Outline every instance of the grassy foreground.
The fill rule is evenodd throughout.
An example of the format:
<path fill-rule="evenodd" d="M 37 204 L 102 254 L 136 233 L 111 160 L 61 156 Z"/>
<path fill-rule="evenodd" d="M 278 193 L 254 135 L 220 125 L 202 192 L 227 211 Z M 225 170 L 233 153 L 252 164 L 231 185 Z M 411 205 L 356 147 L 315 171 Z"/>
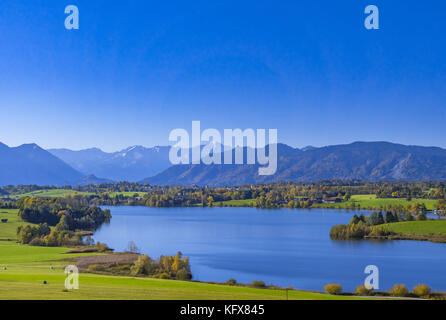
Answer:
<path fill-rule="evenodd" d="M 60 248 L 36 247 L 20 245 L 9 241 L 0 241 L 0 299 L 136 299 L 182 299 L 201 300 L 224 299 L 255 299 L 259 300 L 286 299 L 285 291 L 281 290 L 259 289 L 182 281 L 110 276 L 87 273 L 81 273 L 79 279 L 80 289 L 67 292 L 64 289 L 64 267 L 70 262 L 60 259 L 66 259 L 83 254 L 67 254 L 67 248 Z M 350 299 L 345 296 L 335 296 L 318 293 L 299 291 L 288 291 L 288 299 Z M 43 284 L 44 280 L 48 284 Z"/>
<path fill-rule="evenodd" d="M 278 300 L 287 298 L 284 290 L 261 289 L 194 282 L 113 276 L 88 273 L 81 273 L 79 279 L 80 290 L 66 291 L 64 285 L 65 280 L 64 267 L 70 263 L 69 258 L 74 257 L 88 255 L 92 253 L 76 254 L 68 254 L 69 249 L 60 247 L 40 247 L 17 244 L 15 232 L 18 225 L 23 224 L 17 217 L 17 210 L 8 210 L 0 209 L 0 217 L 9 219 L 7 223 L 0 223 L 0 299 L 42 299 L 46 300 L 57 299 L 167 299 L 209 300 L 228 299 Z M 309 299 L 313 300 L 352 299 L 352 297 L 327 295 L 326 294 L 302 291 L 288 291 L 288 299 Z"/>

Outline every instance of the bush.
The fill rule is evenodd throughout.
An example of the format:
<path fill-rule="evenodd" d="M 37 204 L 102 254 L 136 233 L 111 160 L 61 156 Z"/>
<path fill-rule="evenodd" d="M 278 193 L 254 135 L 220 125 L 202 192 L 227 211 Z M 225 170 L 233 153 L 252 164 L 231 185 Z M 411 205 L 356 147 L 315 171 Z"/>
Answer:
<path fill-rule="evenodd" d="M 227 285 L 229 285 L 233 286 L 237 284 L 237 281 L 234 279 L 232 278 L 227 281 L 226 282 Z"/>
<path fill-rule="evenodd" d="M 264 282 L 262 281 L 254 280 L 251 285 L 252 287 L 257 288 L 265 288 L 266 286 Z"/>
<path fill-rule="evenodd" d="M 40 238 L 33 238 L 29 243 L 29 245 L 34 246 L 43 246 L 44 244 L 41 240 Z"/>
<path fill-rule="evenodd" d="M 159 274 L 158 278 L 161 279 L 171 279 L 170 275 L 167 273 L 162 273 L 160 274 Z"/>
<path fill-rule="evenodd" d="M 102 265 L 98 264 L 93 264 L 88 266 L 88 271 L 103 271 L 104 269 L 104 267 Z"/>
<path fill-rule="evenodd" d="M 105 244 L 99 242 L 98 241 L 96 245 L 98 252 L 105 252 L 110 251 L 110 248 Z"/>
<path fill-rule="evenodd" d="M 424 284 L 420 284 L 416 286 L 413 289 L 414 294 L 420 297 L 426 297 L 430 295 L 431 293 L 431 288 L 428 286 Z"/>
<path fill-rule="evenodd" d="M 176 279 L 179 280 L 188 281 L 192 279 L 192 274 L 189 272 L 185 270 L 179 270 L 176 275 Z"/>
<path fill-rule="evenodd" d="M 324 286 L 324 290 L 328 293 L 334 295 L 338 295 L 342 293 L 342 286 L 340 284 L 332 283 Z"/>
<path fill-rule="evenodd" d="M 408 296 L 409 292 L 409 291 L 404 284 L 395 284 L 392 289 L 391 291 L 391 295 L 395 297 L 404 297 Z"/>
<path fill-rule="evenodd" d="M 360 239 L 364 238 L 366 236 L 371 232 L 372 228 L 366 225 L 362 222 L 356 224 L 342 225 L 334 225 L 330 231 L 330 238 L 334 240 Z"/>
<path fill-rule="evenodd" d="M 357 287 L 355 293 L 360 296 L 369 296 L 371 293 L 373 289 L 369 289 L 364 285 L 360 285 L 358 286 Z"/>
<path fill-rule="evenodd" d="M 151 262 L 151 258 L 146 255 L 140 255 L 131 268 L 130 274 L 133 276 L 144 275 L 148 275 Z"/>

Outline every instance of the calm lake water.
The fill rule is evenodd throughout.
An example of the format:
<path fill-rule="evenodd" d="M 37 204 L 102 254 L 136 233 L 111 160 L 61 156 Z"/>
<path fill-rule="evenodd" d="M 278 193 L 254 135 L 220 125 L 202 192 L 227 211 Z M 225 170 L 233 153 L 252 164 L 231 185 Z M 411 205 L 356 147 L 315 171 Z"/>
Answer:
<path fill-rule="evenodd" d="M 106 243 L 117 251 L 125 250 L 129 241 L 135 242 L 142 252 L 152 257 L 163 255 L 172 255 L 179 251 L 190 258 L 194 279 L 204 281 L 217 281 L 222 282 L 234 277 L 239 283 L 249 283 L 255 280 L 261 280 L 268 284 L 284 286 L 292 286 L 297 289 L 320 290 L 327 283 L 334 282 L 342 284 L 345 290 L 352 290 L 365 280 L 364 268 L 368 265 L 377 265 L 380 272 L 380 289 L 389 289 L 396 283 L 404 283 L 410 288 L 420 283 L 426 283 L 436 290 L 446 290 L 446 244 L 411 241 L 333 241 L 329 236 L 330 226 L 347 223 L 354 214 L 352 211 L 315 209 L 287 209 L 263 210 L 252 208 L 159 208 L 137 207 L 108 207 L 111 211 L 113 219 L 94 234 L 94 240 Z"/>

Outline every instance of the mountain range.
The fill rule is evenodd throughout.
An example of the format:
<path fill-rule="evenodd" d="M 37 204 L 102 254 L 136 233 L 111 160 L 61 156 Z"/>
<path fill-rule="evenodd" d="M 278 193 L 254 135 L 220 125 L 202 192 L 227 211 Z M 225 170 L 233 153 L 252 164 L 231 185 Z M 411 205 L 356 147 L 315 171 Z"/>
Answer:
<path fill-rule="evenodd" d="M 318 148 L 309 148 L 305 151 L 294 149 L 285 145 L 278 145 L 278 168 L 276 174 L 269 176 L 258 176 L 258 165 L 189 165 L 173 166 L 153 177 L 142 181 L 158 185 L 167 185 L 171 184 L 220 186 L 231 185 L 270 183 L 281 181 L 313 181 L 331 179 L 360 179 L 372 181 L 381 180 L 446 180 L 446 149 L 435 147 L 408 146 L 385 142 L 356 142 L 351 144 L 330 146 Z"/>
<path fill-rule="evenodd" d="M 67 149 L 49 149 L 48 151 L 68 164 L 78 171 L 86 175 L 94 174 L 95 176 L 117 181 L 138 181 L 151 176 L 155 175 L 171 166 L 169 159 L 169 147 L 165 146 L 161 147 L 146 148 L 142 146 L 133 146 L 117 152 L 108 153 L 96 148 L 74 151 Z"/>
<path fill-rule="evenodd" d="M 60 185 L 69 184 L 82 178 L 82 174 L 52 154 L 35 144 L 26 144 L 16 147 L 10 147 L 0 142 L 0 185 L 6 185 L 10 184 L 14 185 L 23 184 L 54 185 Z"/>
<path fill-rule="evenodd" d="M 76 185 L 97 184 L 105 182 L 121 181 L 146 182 L 157 185 L 170 185 L 174 184 L 220 186 L 288 181 L 312 181 L 330 179 L 399 180 L 446 180 L 446 149 L 434 147 L 410 146 L 386 142 L 355 142 L 350 144 L 329 146 L 318 148 L 310 146 L 301 149 L 293 148 L 284 144 L 278 144 L 278 168 L 276 174 L 269 176 L 258 176 L 259 165 L 171 165 L 169 161 L 169 146 L 148 148 L 140 146 L 130 147 L 119 152 L 108 153 L 96 148 L 75 151 L 67 149 L 53 149 L 45 150 L 34 144 L 25 144 L 18 147 L 9 147 L 0 142 L 0 185 L 16 184 L 63 185 L 69 184 Z"/>

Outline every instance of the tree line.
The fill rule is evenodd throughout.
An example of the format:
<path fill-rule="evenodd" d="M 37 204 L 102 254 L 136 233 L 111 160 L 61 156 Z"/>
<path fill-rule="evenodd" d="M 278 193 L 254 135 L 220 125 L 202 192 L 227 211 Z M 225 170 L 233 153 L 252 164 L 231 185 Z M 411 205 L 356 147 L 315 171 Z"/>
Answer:
<path fill-rule="evenodd" d="M 94 230 L 104 223 L 109 221 L 111 217 L 110 211 L 94 206 L 89 206 L 83 201 L 74 197 L 58 198 L 40 198 L 25 197 L 17 200 L 16 205 L 19 210 L 18 215 L 23 221 L 39 225 L 33 226 L 29 225 L 19 226 L 17 230 L 18 242 L 26 244 L 52 246 L 81 244 L 82 238 L 74 232 L 82 230 Z"/>

